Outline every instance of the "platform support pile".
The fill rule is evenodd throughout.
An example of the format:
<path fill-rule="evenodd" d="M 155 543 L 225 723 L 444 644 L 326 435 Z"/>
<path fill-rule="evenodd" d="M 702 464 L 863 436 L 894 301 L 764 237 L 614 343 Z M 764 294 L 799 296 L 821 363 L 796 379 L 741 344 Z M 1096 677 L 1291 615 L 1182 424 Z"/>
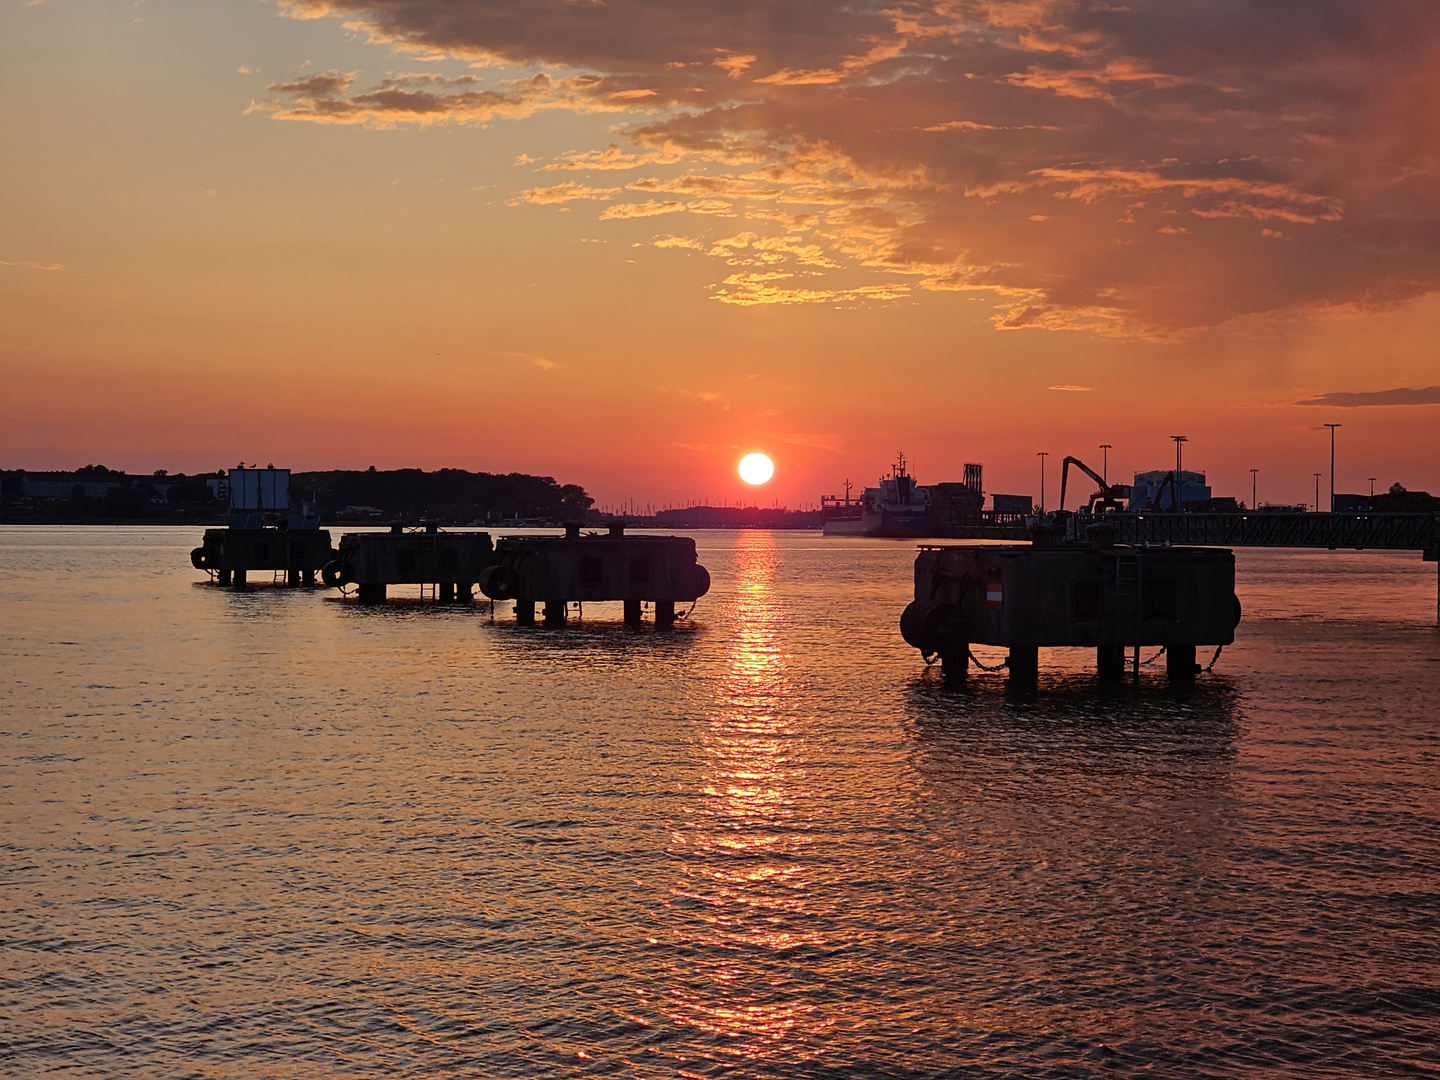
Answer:
<path fill-rule="evenodd" d="M 969 657 L 969 648 L 965 646 L 941 654 L 941 670 L 943 678 L 947 681 L 953 683 L 962 683 L 968 679 Z"/>
<path fill-rule="evenodd" d="M 1006 663 L 1009 674 L 1009 681 L 1013 686 L 1033 686 L 1038 680 L 1038 647 L 1030 646 L 1011 646 Z"/>
<path fill-rule="evenodd" d="M 1097 647 L 1097 665 L 1098 675 L 1101 681 L 1114 683 L 1123 680 L 1125 669 L 1125 646 L 1118 644 L 1102 645 Z"/>
<path fill-rule="evenodd" d="M 1169 645 L 1166 651 L 1166 671 L 1171 688 L 1186 688 L 1193 686 L 1197 669 L 1196 658 L 1196 646 L 1192 645 Z"/>

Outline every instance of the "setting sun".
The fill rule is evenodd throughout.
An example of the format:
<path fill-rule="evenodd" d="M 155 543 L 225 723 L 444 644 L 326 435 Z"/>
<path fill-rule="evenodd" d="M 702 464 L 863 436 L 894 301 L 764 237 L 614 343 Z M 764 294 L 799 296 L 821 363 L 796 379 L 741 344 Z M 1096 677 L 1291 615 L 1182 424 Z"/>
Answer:
<path fill-rule="evenodd" d="M 738 470 L 741 479 L 748 484 L 757 486 L 768 482 L 774 474 L 774 466 L 772 460 L 766 455 L 759 453 L 751 453 L 743 457 L 739 463 Z"/>

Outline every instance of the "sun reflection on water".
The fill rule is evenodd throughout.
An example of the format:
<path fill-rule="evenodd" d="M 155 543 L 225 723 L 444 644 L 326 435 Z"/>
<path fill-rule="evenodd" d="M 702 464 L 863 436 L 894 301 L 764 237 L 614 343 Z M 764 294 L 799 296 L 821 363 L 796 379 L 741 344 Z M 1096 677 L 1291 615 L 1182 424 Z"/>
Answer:
<path fill-rule="evenodd" d="M 671 968 L 675 983 L 666 1013 L 673 1021 L 727 1037 L 729 1053 L 740 1058 L 767 1058 L 793 1043 L 797 1025 L 806 1031 L 805 1043 L 825 1020 L 784 990 L 793 951 L 822 944 L 809 908 L 813 874 L 804 857 L 808 842 L 806 746 L 793 712 L 786 647 L 786 613 L 774 590 L 775 539 L 767 533 L 749 533 L 737 545 L 733 610 L 736 630 L 713 708 L 699 736 L 705 771 L 698 799 L 689 810 L 688 829 L 678 832 L 671 852 L 681 860 L 681 877 L 672 892 L 672 905 L 689 916 L 678 932 L 688 960 Z M 754 979 L 757 968 L 772 973 L 763 983 Z"/>

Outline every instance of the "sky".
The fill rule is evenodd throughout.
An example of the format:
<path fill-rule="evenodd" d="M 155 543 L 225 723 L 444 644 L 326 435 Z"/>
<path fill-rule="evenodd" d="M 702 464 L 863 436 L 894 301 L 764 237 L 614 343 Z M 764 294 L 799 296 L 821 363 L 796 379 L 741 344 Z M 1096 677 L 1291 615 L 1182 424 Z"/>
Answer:
<path fill-rule="evenodd" d="M 1440 7 L 1431 0 L 894 0 L 840 4 L 818 0 L 0 0 L 0 467 L 196 471 L 255 461 L 299 468 L 444 467 L 540 473 L 583 485 L 601 502 L 809 504 L 851 482 L 871 485 L 903 449 L 921 483 L 961 479 L 965 461 L 984 463 L 986 490 L 1038 494 L 1043 462 L 1051 505 L 1065 454 L 1097 465 L 1108 442 L 1111 478 L 1174 463 L 1173 435 L 1187 435 L 1184 466 L 1206 472 L 1216 492 L 1249 500 L 1254 468 L 1261 502 L 1314 502 L 1315 472 L 1329 488 L 1329 423 L 1338 423 L 1336 489 L 1440 488 Z M 757 493 L 738 481 L 736 462 L 753 450 L 776 460 L 775 480 Z"/>

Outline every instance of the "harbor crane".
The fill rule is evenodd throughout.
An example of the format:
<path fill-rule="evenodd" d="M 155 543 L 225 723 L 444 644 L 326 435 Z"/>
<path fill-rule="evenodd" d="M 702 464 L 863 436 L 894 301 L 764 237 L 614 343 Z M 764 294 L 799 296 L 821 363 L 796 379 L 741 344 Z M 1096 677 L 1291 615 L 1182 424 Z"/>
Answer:
<path fill-rule="evenodd" d="M 1064 508 L 1069 469 L 1073 465 L 1085 474 L 1098 485 L 1096 492 L 1090 496 L 1086 506 L 1086 513 L 1106 512 L 1125 510 L 1125 503 L 1131 498 L 1132 486 L 1127 484 L 1108 484 L 1102 476 L 1079 459 L 1073 456 L 1066 456 L 1063 460 L 1060 501 L 1060 509 Z"/>

